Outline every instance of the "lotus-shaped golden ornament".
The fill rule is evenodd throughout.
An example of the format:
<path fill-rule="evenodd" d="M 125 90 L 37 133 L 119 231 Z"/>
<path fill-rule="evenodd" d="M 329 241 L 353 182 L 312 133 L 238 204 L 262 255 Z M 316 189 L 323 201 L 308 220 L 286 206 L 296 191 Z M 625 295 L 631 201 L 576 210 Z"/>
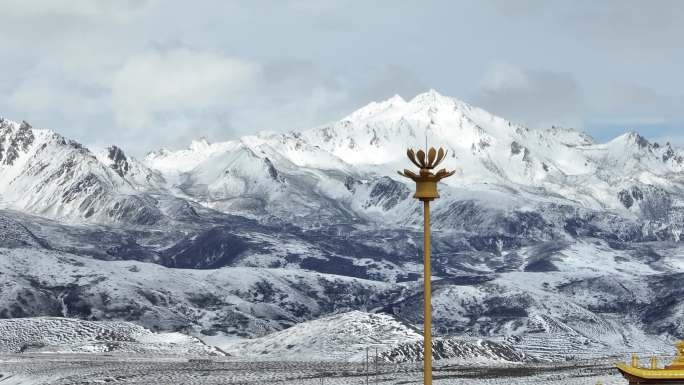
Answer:
<path fill-rule="evenodd" d="M 436 185 L 438 181 L 453 175 L 456 171 L 448 171 L 445 169 L 441 169 L 434 173 L 431 171 L 443 161 L 448 152 L 440 147 L 437 151 L 435 148 L 430 148 L 426 154 L 422 149 L 415 152 L 411 149 L 407 149 L 407 155 L 411 162 L 420 168 L 419 173 L 417 174 L 407 169 L 397 172 L 401 175 L 413 180 L 416 184 L 416 192 L 413 197 L 424 201 L 429 201 L 439 197 Z"/>

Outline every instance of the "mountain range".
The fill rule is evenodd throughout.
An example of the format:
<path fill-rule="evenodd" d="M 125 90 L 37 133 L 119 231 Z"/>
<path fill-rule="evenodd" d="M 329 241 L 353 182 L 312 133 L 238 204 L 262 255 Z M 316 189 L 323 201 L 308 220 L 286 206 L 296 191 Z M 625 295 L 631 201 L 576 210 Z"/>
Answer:
<path fill-rule="evenodd" d="M 539 357 L 593 356 L 633 350 L 661 351 L 672 339 L 684 337 L 679 279 L 684 274 L 684 257 L 679 241 L 684 227 L 684 154 L 672 145 L 652 142 L 633 132 L 601 144 L 579 130 L 556 127 L 533 129 L 509 121 L 432 90 L 407 101 L 398 96 L 363 107 L 339 121 L 314 128 L 283 133 L 263 133 L 216 144 L 200 138 L 183 150 L 158 149 L 137 160 L 115 145 L 96 152 L 51 130 L 34 128 L 28 123 L 0 119 L 0 318 L 50 316 L 100 320 L 129 321 L 155 331 L 184 332 L 208 340 L 217 339 L 227 351 L 242 338 L 259 338 L 259 346 L 273 346 L 266 338 L 322 317 L 353 311 L 391 316 L 410 330 L 422 327 L 421 207 L 412 196 L 413 186 L 395 172 L 408 166 L 406 147 L 442 146 L 449 152 L 443 166 L 458 172 L 439 186 L 441 198 L 433 204 L 433 312 L 435 333 L 446 337 L 487 338 Z M 400 343 L 393 336 L 386 344 Z"/>

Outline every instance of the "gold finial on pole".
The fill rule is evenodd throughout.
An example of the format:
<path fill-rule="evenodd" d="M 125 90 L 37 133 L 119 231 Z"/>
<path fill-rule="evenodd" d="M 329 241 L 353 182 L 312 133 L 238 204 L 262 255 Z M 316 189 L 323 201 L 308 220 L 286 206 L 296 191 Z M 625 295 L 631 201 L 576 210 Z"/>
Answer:
<path fill-rule="evenodd" d="M 651 357 L 650 362 L 651 369 L 657 369 L 657 359 L 655 355 Z"/>
<path fill-rule="evenodd" d="M 631 357 L 631 366 L 636 368 L 639 367 L 639 359 L 636 353 L 633 353 Z"/>
<path fill-rule="evenodd" d="M 432 347 L 431 302 L 431 275 L 430 252 L 430 201 L 440 197 L 437 191 L 437 182 L 454 174 L 455 171 L 449 171 L 441 169 L 435 173 L 431 171 L 441 163 L 448 153 L 443 149 L 430 148 L 427 153 L 422 150 L 415 152 L 411 149 L 407 149 L 407 155 L 410 161 L 420 169 L 418 174 L 406 169 L 398 173 L 416 182 L 416 191 L 413 197 L 422 201 L 424 210 L 424 385 L 432 385 Z"/>

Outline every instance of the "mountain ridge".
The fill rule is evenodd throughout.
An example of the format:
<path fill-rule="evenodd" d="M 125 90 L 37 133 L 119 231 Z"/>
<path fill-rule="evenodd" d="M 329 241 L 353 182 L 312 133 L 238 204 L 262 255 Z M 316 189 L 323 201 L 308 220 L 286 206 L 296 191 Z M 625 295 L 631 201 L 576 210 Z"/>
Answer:
<path fill-rule="evenodd" d="M 564 195 L 586 207 L 628 211 L 634 206 L 624 201 L 625 192 L 611 191 L 610 184 L 628 184 L 632 179 L 641 184 L 645 181 L 672 188 L 662 176 L 683 171 L 684 156 L 669 144 L 651 143 L 638 134 L 626 133 L 605 143 L 597 143 L 580 131 L 559 128 L 531 129 L 509 122 L 480 109 L 430 90 L 407 101 L 398 96 L 362 107 L 339 122 L 311 129 L 282 134 L 261 134 L 242 137 L 231 141 L 211 143 L 202 138 L 192 142 L 188 149 L 176 151 L 165 150 L 150 153 L 141 161 L 126 156 L 124 150 L 114 145 L 108 148 L 111 154 L 94 153 L 99 163 L 118 174 L 122 181 L 106 173 L 98 179 L 108 184 L 107 189 L 123 193 L 153 191 L 190 198 L 211 207 L 214 200 L 239 199 L 240 195 L 249 193 L 249 188 L 235 189 L 215 198 L 186 194 L 180 186 L 187 187 L 213 163 L 221 163 L 223 158 L 234 152 L 249 152 L 255 161 L 267 164 L 258 172 L 252 172 L 252 176 L 277 175 L 280 167 L 291 173 L 302 170 L 319 178 L 326 188 L 307 187 L 309 193 L 322 192 L 334 198 L 348 196 L 339 186 L 386 175 L 406 185 L 389 171 L 406 164 L 402 157 L 405 148 L 425 138 L 443 144 L 452 154 L 447 158 L 460 173 L 446 182 L 448 187 L 457 189 L 483 183 L 508 186 L 520 190 L 530 187 L 543 190 L 545 194 Z M 12 159 L 27 151 L 32 133 L 22 143 L 7 133 L 14 132 L 5 128 L 0 136 Z M 3 120 L 4 127 L 25 127 L 18 132 L 33 133 L 33 129 L 25 122 L 21 124 Z M 268 177 L 252 182 L 262 189 L 279 189 L 268 185 Z M 87 210 L 81 210 L 80 220 L 89 218 L 92 214 Z M 32 209 L 26 204 L 15 208 L 41 213 L 39 209 Z M 595 191 L 579 188 L 588 181 Z M 340 174 L 338 178 L 325 178 L 330 171 Z M 240 180 L 224 181 L 229 185 L 244 183 Z M 86 147 L 69 142 L 90 154 Z M 287 183 L 287 175 L 282 175 L 281 182 Z M 213 189 L 226 189 L 224 184 Z M 116 164 L 111 156 L 119 156 Z M 637 176 L 631 178 L 625 170 Z"/>

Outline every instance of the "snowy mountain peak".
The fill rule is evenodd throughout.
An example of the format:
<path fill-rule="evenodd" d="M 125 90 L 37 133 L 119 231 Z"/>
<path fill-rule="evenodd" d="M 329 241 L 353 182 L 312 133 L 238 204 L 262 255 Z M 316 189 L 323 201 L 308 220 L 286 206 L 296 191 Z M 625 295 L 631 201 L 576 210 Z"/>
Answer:
<path fill-rule="evenodd" d="M 636 132 L 629 132 L 615 138 L 607 143 L 605 144 L 613 153 L 622 155 L 623 156 L 633 156 L 642 157 L 643 155 L 654 156 L 658 157 L 662 155 L 666 157 L 673 157 L 678 152 L 669 145 L 662 146 L 656 142 L 651 142 Z"/>
<path fill-rule="evenodd" d="M 31 144 L 34 142 L 35 138 L 31 125 L 23 120 L 21 124 L 3 119 L 0 123 L 0 165 L 7 165 L 11 166 L 21 154 L 26 152 Z"/>
<path fill-rule="evenodd" d="M 459 105 L 468 109 L 471 108 L 465 103 L 453 98 L 445 96 L 433 89 L 423 93 L 419 94 L 407 102 L 401 96 L 396 95 L 384 101 L 378 102 L 372 102 L 349 115 L 341 121 L 360 122 L 382 120 L 398 120 L 402 118 L 408 118 L 417 114 L 421 115 L 426 113 L 433 114 L 441 109 L 448 111 L 453 111 L 458 110 Z"/>
<path fill-rule="evenodd" d="M 17 123 L 5 119 L 0 125 L 0 207 L 5 207 L 67 221 L 124 222 L 151 223 L 162 218 L 153 201 L 144 195 L 138 195 L 139 192 L 157 188 L 164 182 L 161 176 L 126 156 L 120 148 L 112 146 L 95 154 L 82 144 L 45 129 L 34 129 L 27 122 Z"/>
<path fill-rule="evenodd" d="M 397 94 L 395 94 L 395 95 L 388 99 L 387 101 L 393 104 L 399 104 L 406 103 L 405 99 L 399 95 Z"/>
<path fill-rule="evenodd" d="M 207 149 L 211 146 L 211 142 L 208 141 L 206 137 L 203 136 L 198 139 L 192 141 L 189 147 L 190 150 L 197 151 L 202 151 Z"/>
<path fill-rule="evenodd" d="M 455 99 L 450 97 L 445 96 L 441 94 L 434 89 L 431 89 L 426 92 L 417 95 L 408 103 L 419 105 L 427 106 L 450 105 L 455 105 Z"/>
<path fill-rule="evenodd" d="M 343 119 L 343 121 L 359 121 L 370 118 L 387 111 L 395 109 L 397 107 L 404 107 L 407 103 L 400 95 L 395 95 L 389 99 L 379 102 L 372 102 L 365 106 L 357 110 Z"/>
<path fill-rule="evenodd" d="M 651 146 L 651 143 L 646 139 L 642 136 L 635 132 L 630 132 L 628 135 L 629 139 L 634 142 L 637 146 L 641 148 L 645 148 Z"/>

